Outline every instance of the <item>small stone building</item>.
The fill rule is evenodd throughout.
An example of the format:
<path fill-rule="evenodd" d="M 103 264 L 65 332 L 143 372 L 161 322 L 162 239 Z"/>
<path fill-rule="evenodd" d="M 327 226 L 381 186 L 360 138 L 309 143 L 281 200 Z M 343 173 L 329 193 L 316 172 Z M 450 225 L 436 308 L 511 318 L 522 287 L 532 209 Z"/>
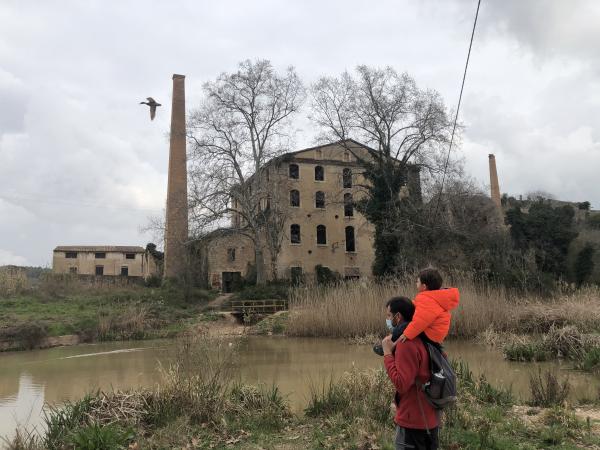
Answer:
<path fill-rule="evenodd" d="M 299 277 L 312 278 L 318 264 L 345 278 L 352 279 L 371 276 L 374 257 L 374 228 L 354 207 L 355 202 L 363 197 L 365 181 L 362 175 L 363 169 L 357 158 L 364 159 L 369 157 L 369 148 L 355 141 L 347 140 L 285 154 L 270 161 L 259 173 L 273 187 L 261 204 L 262 208 L 272 208 L 274 204 L 283 205 L 285 220 L 280 250 L 274 259 L 266 250 L 263 257 L 268 278 L 292 279 Z M 255 255 L 253 241 L 239 232 L 243 227 L 243 218 L 234 212 L 231 218 L 231 227 L 214 231 L 202 240 L 202 263 L 205 279 L 210 287 L 228 292 L 233 288 L 238 280 L 247 276 L 254 265 Z M 419 171 L 415 166 L 408 175 L 408 185 L 401 194 L 421 197 Z M 234 202 L 232 209 L 238 209 Z"/>
<path fill-rule="evenodd" d="M 153 256 L 141 246 L 57 246 L 53 252 L 53 266 L 52 271 L 57 274 L 66 273 L 84 275 L 107 276 L 140 277 L 146 278 L 157 273 L 157 267 Z"/>

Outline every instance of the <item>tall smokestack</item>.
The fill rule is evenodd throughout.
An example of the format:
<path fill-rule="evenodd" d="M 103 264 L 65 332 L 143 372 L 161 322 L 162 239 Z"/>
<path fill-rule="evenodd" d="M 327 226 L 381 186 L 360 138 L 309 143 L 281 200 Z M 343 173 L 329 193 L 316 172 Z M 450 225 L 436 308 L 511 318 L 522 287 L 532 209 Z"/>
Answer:
<path fill-rule="evenodd" d="M 186 265 L 186 252 L 185 243 L 188 238 L 187 174 L 186 147 L 185 98 L 185 76 L 174 74 L 173 79 L 170 143 L 165 233 L 164 277 L 169 278 L 181 277 L 184 273 Z"/>
<path fill-rule="evenodd" d="M 495 158 L 494 154 L 489 154 L 489 162 L 490 180 L 491 194 L 491 198 L 498 208 L 501 208 L 501 202 L 500 191 Z"/>

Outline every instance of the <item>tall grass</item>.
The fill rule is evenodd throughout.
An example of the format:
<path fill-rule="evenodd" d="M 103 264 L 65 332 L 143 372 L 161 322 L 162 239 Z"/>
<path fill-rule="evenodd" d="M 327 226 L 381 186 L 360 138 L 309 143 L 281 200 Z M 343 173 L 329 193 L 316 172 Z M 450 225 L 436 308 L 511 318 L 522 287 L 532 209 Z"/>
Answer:
<path fill-rule="evenodd" d="M 567 289 L 550 298 L 513 296 L 501 287 L 478 283 L 467 275 L 454 277 L 454 285 L 460 289 L 460 305 L 452 314 L 450 337 L 471 338 L 491 328 L 496 331 L 523 333 L 536 332 L 543 333 L 567 325 L 573 325 L 583 332 L 600 331 L 600 287 L 588 287 L 578 290 Z M 362 281 L 347 282 L 325 287 L 312 285 L 302 286 L 292 291 L 290 298 L 290 318 L 286 333 L 295 336 L 350 337 L 385 333 L 384 310 L 385 302 L 393 296 L 401 295 L 413 298 L 415 294 L 415 287 L 412 280 L 389 280 L 384 282 Z"/>

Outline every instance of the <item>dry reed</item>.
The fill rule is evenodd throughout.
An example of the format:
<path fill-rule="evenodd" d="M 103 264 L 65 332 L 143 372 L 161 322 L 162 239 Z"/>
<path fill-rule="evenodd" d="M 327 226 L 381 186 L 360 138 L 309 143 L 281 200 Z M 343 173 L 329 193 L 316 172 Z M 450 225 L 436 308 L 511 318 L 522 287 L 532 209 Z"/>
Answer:
<path fill-rule="evenodd" d="M 573 325 L 583 332 L 600 331 L 600 289 L 595 286 L 560 294 L 553 298 L 538 298 L 533 296 L 522 298 L 511 296 L 502 288 L 476 283 L 468 275 L 460 278 L 454 277 L 455 286 L 460 289 L 460 305 L 452 314 L 452 323 L 449 336 L 457 338 L 473 338 L 485 332 L 498 332 L 519 333 L 544 332 L 567 325 Z M 348 282 L 326 287 L 311 285 L 300 287 L 292 292 L 290 302 L 291 312 L 286 334 L 295 336 L 360 338 L 371 334 L 382 335 L 385 331 L 384 303 L 391 297 L 402 295 L 411 298 L 415 295 L 415 288 L 411 281 L 389 280 L 385 282 L 365 281 Z"/>

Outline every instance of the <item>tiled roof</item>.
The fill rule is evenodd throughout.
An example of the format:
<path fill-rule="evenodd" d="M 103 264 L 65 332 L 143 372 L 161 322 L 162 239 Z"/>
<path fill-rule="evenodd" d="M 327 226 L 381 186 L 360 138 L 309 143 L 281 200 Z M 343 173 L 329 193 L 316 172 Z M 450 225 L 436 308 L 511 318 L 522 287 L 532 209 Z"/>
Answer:
<path fill-rule="evenodd" d="M 53 251 L 74 252 L 111 252 L 134 253 L 144 253 L 145 249 L 140 246 L 57 246 Z"/>

